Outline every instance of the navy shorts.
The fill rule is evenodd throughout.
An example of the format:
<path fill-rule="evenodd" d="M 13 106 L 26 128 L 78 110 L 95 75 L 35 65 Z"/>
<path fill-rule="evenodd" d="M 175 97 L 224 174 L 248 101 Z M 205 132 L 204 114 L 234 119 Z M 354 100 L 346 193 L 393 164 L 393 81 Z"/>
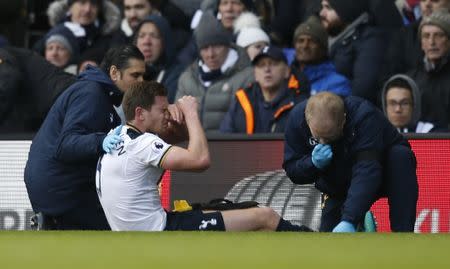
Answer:
<path fill-rule="evenodd" d="M 166 224 L 165 231 L 199 231 L 203 230 L 208 231 L 225 231 L 225 227 L 222 215 L 220 212 L 213 212 L 205 213 L 200 210 L 189 210 L 191 211 L 179 212 L 168 212 Z"/>

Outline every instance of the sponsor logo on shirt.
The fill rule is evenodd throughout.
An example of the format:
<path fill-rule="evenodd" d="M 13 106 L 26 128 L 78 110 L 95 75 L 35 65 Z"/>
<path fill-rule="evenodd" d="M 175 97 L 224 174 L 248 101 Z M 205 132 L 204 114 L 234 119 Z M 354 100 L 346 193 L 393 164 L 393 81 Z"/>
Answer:
<path fill-rule="evenodd" d="M 152 143 L 152 150 L 156 153 L 160 153 L 164 147 L 164 145 L 161 140 L 157 140 Z"/>

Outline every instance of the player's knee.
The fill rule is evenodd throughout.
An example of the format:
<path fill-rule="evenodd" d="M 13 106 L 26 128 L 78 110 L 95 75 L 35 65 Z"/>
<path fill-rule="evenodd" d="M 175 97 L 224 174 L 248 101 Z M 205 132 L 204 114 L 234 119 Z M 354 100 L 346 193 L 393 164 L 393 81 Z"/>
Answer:
<path fill-rule="evenodd" d="M 280 218 L 277 212 L 272 209 L 273 208 L 267 207 L 262 207 L 258 208 L 259 212 L 259 215 L 261 223 L 264 223 L 264 226 L 268 228 L 272 228 L 277 226 L 275 225 L 278 225 L 279 219 Z"/>

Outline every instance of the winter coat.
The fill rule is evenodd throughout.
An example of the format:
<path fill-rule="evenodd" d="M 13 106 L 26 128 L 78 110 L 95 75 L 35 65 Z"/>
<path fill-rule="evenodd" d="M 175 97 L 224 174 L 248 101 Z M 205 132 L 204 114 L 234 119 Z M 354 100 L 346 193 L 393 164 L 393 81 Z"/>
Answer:
<path fill-rule="evenodd" d="M 304 0 L 300 1 L 296 0 L 279 0 L 273 1 L 274 16 L 270 23 L 268 31 L 274 43 L 282 47 L 291 45 L 293 41 L 293 34 L 297 26 L 304 21 L 310 16 L 320 12 L 320 1 L 312 0 Z"/>
<path fill-rule="evenodd" d="M 270 102 L 266 102 L 259 84 L 256 82 L 245 88 L 240 89 L 236 92 L 229 109 L 220 127 L 220 131 L 224 133 L 244 133 L 248 134 L 261 133 L 284 133 L 286 127 L 288 116 L 290 112 L 296 104 L 306 99 L 309 95 L 309 91 L 307 83 L 299 82 L 295 76 L 291 75 L 289 81 L 287 80 L 280 90 L 275 99 Z"/>
<path fill-rule="evenodd" d="M 178 83 L 178 88 L 176 98 L 177 99 L 185 95 L 191 95 L 197 98 L 199 102 L 199 113 L 203 127 L 207 131 L 218 131 L 222 120 L 229 108 L 232 97 L 237 90 L 248 85 L 254 81 L 253 69 L 250 66 L 250 61 L 245 51 L 234 46 L 231 47 L 238 52 L 238 59 L 236 63 L 222 74 L 221 77 L 213 81 L 207 89 L 203 84 L 200 78 L 198 60 L 193 63 L 181 76 Z"/>
<path fill-rule="evenodd" d="M 108 0 L 103 0 L 103 9 L 99 9 L 99 14 L 98 21 L 90 25 L 83 26 L 77 25 L 85 31 L 85 36 L 81 35 L 75 34 L 74 30 L 72 30 L 77 38 L 79 48 L 81 53 L 90 48 L 99 48 L 106 53 L 111 43 L 112 35 L 119 27 L 121 20 L 121 14 L 119 8 L 112 2 Z M 54 27 L 62 23 L 65 27 L 70 28 L 71 21 L 70 14 L 67 13 L 69 9 L 68 0 L 56 0 L 49 5 L 47 12 L 50 26 Z M 40 53 L 44 51 L 45 47 L 45 42 L 44 38 L 38 41 L 33 47 L 34 50 Z M 75 32 L 80 33 L 80 29 Z"/>
<path fill-rule="evenodd" d="M 436 123 L 446 128 L 450 128 L 450 55 L 447 55 L 435 69 L 427 71 L 424 66 L 424 62 L 411 71 L 407 73 L 416 83 L 422 94 L 422 115 L 423 119 Z"/>
<path fill-rule="evenodd" d="M 352 92 L 350 82 L 347 78 L 337 72 L 335 66 L 331 61 L 328 60 L 321 63 L 312 65 L 313 64 L 300 66 L 301 65 L 297 62 L 295 60 L 291 67 L 292 72 L 295 74 L 302 72 L 308 78 L 311 88 L 310 95 L 314 95 L 320 92 L 325 91 L 329 91 L 341 96 L 344 97 L 351 95 Z"/>
<path fill-rule="evenodd" d="M 102 147 L 102 142 L 109 130 L 120 124 L 120 118 L 116 113 L 113 105 L 119 106 L 122 97 L 122 93 L 104 72 L 99 69 L 89 66 L 86 71 L 80 74 L 77 81 L 60 96 L 52 107 L 45 120 L 32 142 L 24 175 L 26 185 L 31 203 L 35 212 L 42 212 L 48 215 L 57 216 L 74 208 L 83 202 L 92 201 L 93 205 L 98 207 L 99 203 L 95 187 L 95 180 L 96 164 L 99 157 L 103 152 Z"/>
<path fill-rule="evenodd" d="M 418 34 L 418 28 L 421 21 L 419 20 L 401 28 L 397 29 L 390 42 L 387 54 L 387 65 L 384 71 L 386 74 L 384 75 L 385 81 L 394 74 L 405 73 L 417 67 L 423 61 L 424 54 L 421 48 L 421 43 Z"/>
<path fill-rule="evenodd" d="M 165 18 L 158 15 L 151 15 L 138 25 L 136 33 L 137 34 L 144 23 L 150 22 L 154 23 L 159 30 L 162 38 L 163 48 L 163 53 L 157 61 L 153 64 L 147 63 L 146 68 L 146 73 L 144 77 L 145 80 L 154 80 L 163 84 L 166 88 L 168 93 L 167 96 L 170 104 L 174 102 L 174 101 L 178 85 L 178 80 L 185 67 L 184 65 L 180 64 L 176 61 L 176 53 L 172 31 L 168 22 Z M 138 39 L 135 35 L 134 40 Z"/>
<path fill-rule="evenodd" d="M 5 97 L 0 99 L 0 129 L 2 133 L 10 132 L 36 132 L 44 120 L 47 113 L 50 109 L 57 97 L 66 89 L 75 82 L 75 76 L 67 73 L 61 69 L 51 64 L 38 54 L 26 49 L 12 47 L 0 48 L 0 95 Z"/>
<path fill-rule="evenodd" d="M 291 181 L 297 184 L 304 184 L 315 183 L 316 188 L 334 199 L 345 199 L 341 219 L 354 223 L 361 219 L 370 207 L 372 202 L 378 197 L 382 181 L 383 167 L 383 153 L 392 146 L 398 144 L 409 146 L 407 141 L 387 120 L 383 113 L 366 100 L 352 96 L 344 98 L 346 114 L 346 120 L 341 139 L 331 144 L 333 153 L 333 157 L 329 166 L 324 170 L 320 170 L 313 165 L 311 157 L 312 151 L 315 145 L 304 115 L 306 102 L 302 102 L 294 108 L 290 115 L 285 135 L 285 143 L 283 167 Z M 368 155 L 379 157 L 366 158 Z"/>
<path fill-rule="evenodd" d="M 380 84 L 378 85 L 384 62 L 385 51 L 387 47 L 385 38 L 388 33 L 380 28 L 372 27 L 363 20 L 358 23 L 358 18 L 355 23 L 349 26 L 337 37 L 335 42 L 331 46 L 329 54 L 330 59 L 334 62 L 337 72 L 348 78 L 351 82 L 351 87 L 353 95 L 365 98 L 375 104 L 379 95 Z"/>

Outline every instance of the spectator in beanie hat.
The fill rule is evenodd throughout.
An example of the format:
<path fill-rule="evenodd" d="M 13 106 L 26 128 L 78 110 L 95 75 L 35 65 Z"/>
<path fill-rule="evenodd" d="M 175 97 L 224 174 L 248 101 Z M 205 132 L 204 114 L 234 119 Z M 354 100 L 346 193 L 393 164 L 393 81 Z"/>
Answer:
<path fill-rule="evenodd" d="M 236 44 L 241 47 L 245 49 L 250 59 L 253 60 L 255 56 L 259 54 L 262 49 L 270 44 L 270 40 L 268 35 L 261 28 L 253 27 L 248 27 L 250 28 L 245 28 L 240 31 L 237 37 Z"/>
<path fill-rule="evenodd" d="M 445 127 L 450 127 L 450 13 L 446 10 L 439 10 L 434 12 L 430 16 L 423 19 L 419 28 L 419 33 L 422 49 L 425 55 L 422 62 L 414 69 L 408 73 L 417 84 L 422 93 L 422 114 L 426 120 L 434 122 Z"/>
<path fill-rule="evenodd" d="M 389 49 L 386 56 L 388 65 L 384 69 L 386 73 L 383 78 L 383 82 L 396 73 L 406 73 L 417 68 L 417 66 L 422 64 L 424 56 L 421 46 L 421 39 L 419 35 L 419 27 L 422 21 L 429 16 L 435 11 L 442 9 L 450 10 L 450 0 L 425 0 L 421 1 L 418 1 L 418 12 L 421 17 L 418 17 L 417 20 L 397 30 L 395 34 L 392 36 Z"/>
<path fill-rule="evenodd" d="M 219 20 L 225 29 L 232 35 L 235 20 L 245 11 L 250 11 L 254 9 L 253 0 L 206 0 L 202 3 L 201 10 L 197 11 L 192 20 L 191 25 L 192 29 L 196 30 L 195 29 L 200 26 L 202 17 L 205 12 L 213 12 L 214 14 L 217 12 L 216 20 Z M 198 57 L 198 49 L 196 45 L 195 39 L 191 39 L 188 43 L 178 55 L 178 61 L 183 64 L 191 64 L 194 59 Z"/>
<path fill-rule="evenodd" d="M 387 45 L 386 38 L 386 32 L 382 29 L 370 24 L 368 10 L 368 1 L 338 0 L 321 0 L 322 8 L 320 12 L 321 22 L 329 36 L 329 57 L 336 67 L 337 72 L 348 78 L 351 82 L 352 94 L 366 99 L 375 104 L 377 103 L 380 89 L 379 83 Z"/>
<path fill-rule="evenodd" d="M 259 20 L 256 15 L 250 12 L 244 12 L 235 20 L 234 25 L 234 32 L 237 36 L 236 40 L 236 44 L 241 47 L 245 49 L 251 61 L 262 49 L 270 44 L 270 39 L 268 35 L 265 31 L 261 29 L 261 25 Z"/>
<path fill-rule="evenodd" d="M 222 120 L 228 109 L 231 97 L 237 89 L 244 87 L 253 81 L 253 74 L 249 59 L 245 51 L 231 42 L 231 35 L 215 17 L 211 12 L 205 12 L 202 17 L 199 25 L 194 32 L 197 47 L 199 48 L 200 57 L 192 63 L 181 76 L 178 83 L 178 89 L 175 101 L 185 95 L 191 95 L 196 97 L 201 105 L 199 107 L 202 124 L 206 131 L 217 131 Z"/>
<path fill-rule="evenodd" d="M 203 14 L 198 27 L 195 29 L 194 34 L 197 47 L 201 50 L 203 48 L 212 45 L 230 45 L 232 41 L 231 33 L 227 31 L 221 23 L 215 18 L 211 12 L 208 12 Z"/>
<path fill-rule="evenodd" d="M 45 46 L 45 50 L 44 55 L 47 61 L 58 67 L 62 68 L 66 68 L 70 64 L 77 64 L 78 59 L 80 53 L 78 43 L 75 37 L 71 31 L 62 24 L 55 27 L 46 35 Z M 76 68 L 69 73 L 76 74 Z"/>
<path fill-rule="evenodd" d="M 301 72 L 307 77 L 311 85 L 310 94 L 313 95 L 323 91 L 329 91 L 344 97 L 351 94 L 351 88 L 350 81 L 345 77 L 337 72 L 334 63 L 328 59 L 328 36 L 326 31 L 321 24 L 319 19 L 312 15 L 307 21 L 299 25 L 296 29 L 294 35 L 295 59 L 291 66 L 292 73 L 298 76 Z"/>

